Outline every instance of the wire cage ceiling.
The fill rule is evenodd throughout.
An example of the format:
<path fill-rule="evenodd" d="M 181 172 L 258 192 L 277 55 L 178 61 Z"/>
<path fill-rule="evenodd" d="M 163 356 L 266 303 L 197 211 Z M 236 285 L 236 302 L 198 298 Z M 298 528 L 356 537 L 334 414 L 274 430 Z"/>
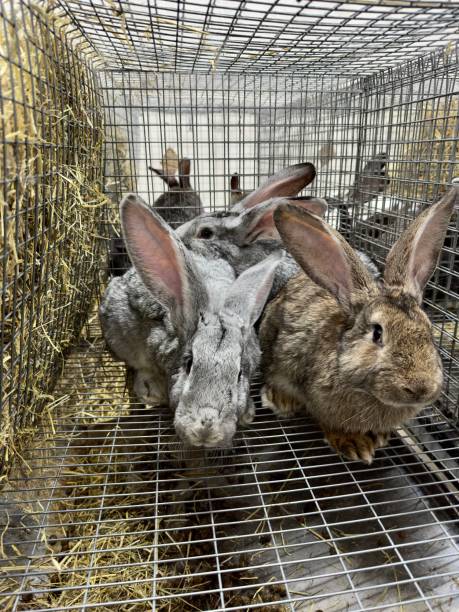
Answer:
<path fill-rule="evenodd" d="M 426 50 L 444 46 L 445 42 L 457 40 L 458 6 L 453 2 L 407 1 L 345 2 L 308 0 L 299 2 L 275 1 L 246 2 L 239 0 L 223 0 L 214 2 L 161 0 L 156 2 L 88 2 L 60 2 L 80 31 L 80 36 L 95 53 L 97 67 L 155 71 L 263 73 L 294 72 L 298 75 L 351 76 L 375 74 L 382 69 L 393 67 L 425 54 Z"/>
<path fill-rule="evenodd" d="M 328 199 L 328 221 L 381 267 L 392 244 L 415 215 L 438 199 L 458 176 L 459 2 L 422 0 L 336 1 L 148 0 L 55 0 L 46 3 L 15 0 L 0 5 L 0 168 L 2 311 L 2 410 L 0 414 L 1 466 L 4 474 L 0 511 L 0 601 L 4 609 L 19 610 L 324 610 L 455 610 L 459 605 L 458 459 L 459 377 L 459 216 L 452 217 L 437 269 L 425 292 L 425 305 L 444 367 L 444 389 L 439 402 L 399 429 L 370 466 L 341 458 L 324 442 L 322 432 L 307 415 L 282 420 L 261 407 L 258 376 L 251 387 L 258 414 L 252 425 L 238 430 L 231 451 L 209 453 L 186 451 L 178 444 L 169 408 L 144 406 L 128 392 L 125 369 L 106 349 L 98 323 L 97 306 L 109 279 L 110 246 L 120 233 L 118 203 L 131 190 L 152 204 L 164 191 L 164 184 L 152 169 L 190 158 L 192 184 L 207 211 L 228 210 L 233 199 L 230 177 L 237 172 L 241 190 L 250 190 L 278 169 L 303 161 L 314 162 L 318 176 L 304 193 Z"/>

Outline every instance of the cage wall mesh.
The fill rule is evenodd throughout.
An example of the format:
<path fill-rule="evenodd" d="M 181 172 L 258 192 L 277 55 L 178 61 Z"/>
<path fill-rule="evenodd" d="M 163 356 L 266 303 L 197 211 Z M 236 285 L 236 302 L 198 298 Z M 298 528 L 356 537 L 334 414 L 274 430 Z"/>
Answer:
<path fill-rule="evenodd" d="M 99 94 L 95 91 L 93 75 L 66 41 L 66 23 L 37 6 L 29 8 L 23 3 L 4 2 L 0 9 L 0 94 L 1 141 L 0 146 L 0 204 L 2 231 L 1 250 L 2 295 L 1 338 L 2 370 L 1 374 L 2 406 L 0 417 L 0 467 L 13 455 L 20 433 L 25 433 L 47 401 L 65 349 L 77 338 L 94 294 L 100 259 L 97 243 L 97 226 L 104 200 L 101 190 L 103 130 Z"/>
<path fill-rule="evenodd" d="M 329 199 L 329 219 L 350 241 L 382 263 L 391 244 L 417 212 L 440 196 L 458 173 L 458 53 L 456 45 L 459 8 L 455 2 L 408 1 L 304 2 L 179 1 L 62 0 L 31 10 L 56 45 L 65 45 L 67 65 L 56 52 L 46 61 L 66 69 L 61 89 L 45 71 L 34 73 L 41 102 L 21 105 L 61 127 L 58 162 L 52 158 L 51 140 L 23 144 L 31 165 L 38 149 L 52 161 L 31 171 L 47 205 L 45 233 L 53 236 L 54 267 L 72 270 L 71 292 L 57 292 L 51 274 L 41 273 L 56 303 L 44 324 L 41 318 L 22 336 L 32 344 L 49 342 L 61 349 L 72 343 L 33 440 L 23 447 L 3 488 L 0 511 L 0 601 L 7 610 L 315 610 L 453 610 L 459 605 L 458 496 L 458 303 L 457 218 L 453 218 L 438 267 L 426 293 L 426 305 L 445 367 L 445 388 L 440 403 L 398 431 L 370 467 L 341 459 L 324 442 L 320 430 L 308 418 L 280 419 L 260 407 L 258 382 L 252 386 L 258 414 L 253 426 L 238 431 L 231 453 L 185 453 L 177 444 L 168 409 L 142 407 L 127 393 L 124 367 L 106 352 L 91 297 L 104 288 L 97 275 L 107 264 L 110 237 L 119 233 L 117 205 L 124 192 L 135 191 L 152 203 L 165 189 L 150 167 L 161 168 L 167 149 L 191 159 L 191 181 L 209 211 L 229 208 L 231 175 L 238 172 L 243 190 L 253 189 L 264 177 L 288 164 L 312 160 L 319 174 L 306 192 Z M 52 108 L 73 108 L 68 124 L 48 110 L 48 84 L 64 98 Z M 38 373 L 50 368 L 22 350 L 15 356 Z M 26 3 L 17 2 L 14 20 L 17 28 L 27 21 Z M 82 214 L 81 223 L 64 215 L 68 200 Z M 32 386 L 24 380 L 23 406 L 31 407 Z M 12 82 L 20 82 L 29 65 L 22 59 Z M 100 192 L 103 139 L 105 204 Z M 28 44 L 33 46 L 37 28 L 26 27 Z M 40 200 L 28 195 L 28 215 Z M 14 59 L 11 41 L 2 60 Z M 37 284 L 39 303 L 50 304 Z M 53 234 L 66 227 L 65 242 Z M 38 252 L 35 266 L 41 271 L 42 252 Z M 7 25 L 13 18 L 8 10 L 2 17 Z M 82 172 L 79 182 L 73 179 L 76 166 Z M 7 217 L 16 220 L 17 204 Z M 85 320 L 78 342 L 71 343 Z M 71 80 L 77 70 L 79 87 Z"/>

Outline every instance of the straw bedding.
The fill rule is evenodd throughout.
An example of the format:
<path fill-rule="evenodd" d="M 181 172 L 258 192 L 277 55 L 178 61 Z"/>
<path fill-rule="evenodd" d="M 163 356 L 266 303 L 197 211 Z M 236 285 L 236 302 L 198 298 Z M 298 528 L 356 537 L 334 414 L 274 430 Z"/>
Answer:
<path fill-rule="evenodd" d="M 3 285 L 2 306 L 2 382 L 5 401 L 0 416 L 0 466 L 4 471 L 20 445 L 20 441 L 40 413 L 58 373 L 64 351 L 78 335 L 97 287 L 100 265 L 99 223 L 105 203 L 101 188 L 102 174 L 103 134 L 102 116 L 90 71 L 68 44 L 66 23 L 49 12 L 33 4 L 28 7 L 5 1 L 0 18 L 0 50 L 0 79 L 1 102 L 0 113 L 0 166 L 4 173 L 0 180 L 0 248 Z"/>

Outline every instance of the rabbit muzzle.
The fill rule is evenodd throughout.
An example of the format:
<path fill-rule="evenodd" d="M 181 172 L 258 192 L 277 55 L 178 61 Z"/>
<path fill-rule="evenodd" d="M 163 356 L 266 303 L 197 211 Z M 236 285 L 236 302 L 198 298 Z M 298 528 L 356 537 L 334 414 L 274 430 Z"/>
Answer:
<path fill-rule="evenodd" d="M 222 423 L 222 419 L 220 414 L 215 408 L 207 407 L 197 409 L 194 415 L 184 420 L 176 419 L 175 424 L 176 432 L 184 443 L 189 446 L 200 448 L 226 448 L 230 446 L 236 429 L 236 423 L 228 422 Z"/>
<path fill-rule="evenodd" d="M 425 407 L 434 402 L 438 399 L 441 393 L 442 385 L 441 376 L 430 379 L 422 378 L 411 379 L 389 387 L 379 399 L 384 403 L 396 407 L 411 406 L 421 408 Z"/>

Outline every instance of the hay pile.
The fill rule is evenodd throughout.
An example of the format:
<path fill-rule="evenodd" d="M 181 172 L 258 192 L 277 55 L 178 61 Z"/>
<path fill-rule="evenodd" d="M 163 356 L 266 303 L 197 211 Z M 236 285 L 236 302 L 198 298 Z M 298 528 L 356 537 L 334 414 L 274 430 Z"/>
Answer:
<path fill-rule="evenodd" d="M 413 121 L 413 133 L 409 136 L 410 142 L 401 148 L 399 160 L 390 164 L 389 173 L 391 180 L 390 192 L 397 197 L 433 201 L 446 192 L 451 179 L 459 174 L 459 168 L 456 161 L 459 103 L 458 98 L 453 96 L 446 98 L 440 98 L 434 101 L 425 101 L 422 107 L 416 107 L 416 114 Z"/>
<path fill-rule="evenodd" d="M 100 264 L 99 224 L 105 203 L 101 189 L 103 141 L 102 117 L 91 74 L 67 43 L 65 22 L 54 15 L 32 4 L 18 8 L 16 2 L 4 2 L 0 19 L 0 47 L 6 50 L 6 58 L 0 54 L 1 127 L 0 144 L 0 166 L 2 170 L 0 197 L 0 243 L 3 284 L 2 307 L 2 380 L 4 403 L 0 417 L 0 468 L 4 471 L 16 449 L 21 432 L 26 431 L 40 413 L 58 372 L 63 352 L 78 334 L 85 319 L 97 286 Z"/>

